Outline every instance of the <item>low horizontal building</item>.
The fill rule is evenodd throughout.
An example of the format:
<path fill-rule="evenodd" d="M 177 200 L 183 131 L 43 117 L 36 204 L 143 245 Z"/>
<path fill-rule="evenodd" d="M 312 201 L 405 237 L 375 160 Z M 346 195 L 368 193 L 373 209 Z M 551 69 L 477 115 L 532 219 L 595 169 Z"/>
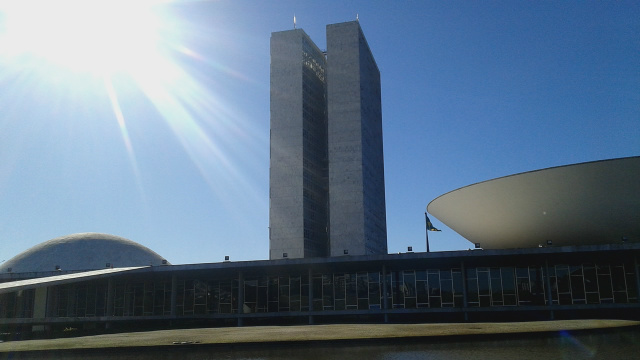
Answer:
<path fill-rule="evenodd" d="M 75 327 L 136 326 L 150 327 L 184 323 L 210 325 L 248 324 L 317 323 L 354 321 L 453 321 L 512 320 L 593 317 L 637 318 L 640 308 L 638 261 L 640 243 L 504 250 L 476 250 L 428 253 L 409 253 L 373 256 L 215 263 L 207 264 L 154 266 L 108 269 L 27 279 L 20 279 L 20 274 L 3 274 L 1 279 L 14 281 L 0 283 L 0 327 L 30 326 L 34 329 Z"/>

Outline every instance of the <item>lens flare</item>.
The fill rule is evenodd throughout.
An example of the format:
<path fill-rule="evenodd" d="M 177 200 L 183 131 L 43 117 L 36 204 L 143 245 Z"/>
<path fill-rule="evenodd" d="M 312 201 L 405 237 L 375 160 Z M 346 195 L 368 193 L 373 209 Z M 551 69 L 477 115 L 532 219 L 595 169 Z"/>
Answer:
<path fill-rule="evenodd" d="M 577 339 L 576 337 L 572 336 L 570 332 L 564 330 L 559 332 L 560 339 L 564 342 L 570 344 L 571 353 L 574 357 L 578 353 L 582 353 L 590 357 L 594 357 L 597 352 L 595 348 L 591 347 L 591 348 L 586 345 Z"/>
<path fill-rule="evenodd" d="M 115 77 L 132 79 L 135 87 L 141 90 L 169 127 L 211 188 L 221 196 L 227 196 L 232 201 L 228 188 L 221 192 L 221 182 L 236 188 L 236 192 L 244 192 L 251 187 L 246 178 L 242 176 L 227 149 L 236 147 L 234 142 L 247 141 L 255 135 L 240 115 L 223 104 L 213 91 L 211 84 L 203 84 L 200 78 L 188 71 L 177 59 L 189 59 L 203 67 L 238 81 L 250 81 L 240 73 L 211 59 L 181 42 L 180 37 L 192 27 L 184 26 L 180 19 L 172 16 L 170 7 L 182 1 L 142 0 L 60 0 L 56 1 L 42 0 L 0 1 L 0 79 L 7 74 L 18 74 L 29 79 L 28 87 L 34 87 L 45 78 L 68 84 L 72 83 L 65 76 L 73 73 L 75 78 L 92 78 L 92 84 L 101 83 L 104 87 L 103 92 L 108 98 L 139 187 L 142 192 L 139 165 L 134 151 L 135 142 L 129 132 L 131 122 L 119 101 L 122 83 L 114 81 Z"/>

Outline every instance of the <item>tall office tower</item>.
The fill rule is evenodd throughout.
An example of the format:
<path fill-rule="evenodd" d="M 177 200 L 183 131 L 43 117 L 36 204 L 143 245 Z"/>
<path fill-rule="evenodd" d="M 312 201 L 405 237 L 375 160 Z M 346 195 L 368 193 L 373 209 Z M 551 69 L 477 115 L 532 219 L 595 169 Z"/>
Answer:
<path fill-rule="evenodd" d="M 327 55 L 328 141 L 329 165 L 330 230 L 330 256 L 343 255 L 347 251 L 349 255 L 387 254 L 387 242 L 382 123 L 380 73 L 358 21 L 327 25 Z"/>
<path fill-rule="evenodd" d="M 301 29 L 271 33 L 271 84 L 270 244 L 270 259 L 350 255 L 387 254 L 386 221 L 381 111 L 380 78 L 378 69 L 358 22 L 327 25 L 327 54 L 323 54 Z"/>
<path fill-rule="evenodd" d="M 328 256 L 328 200 L 327 131 L 325 56 L 301 29 L 272 33 L 271 44 L 270 114 L 271 118 L 270 152 L 270 259 Z"/>

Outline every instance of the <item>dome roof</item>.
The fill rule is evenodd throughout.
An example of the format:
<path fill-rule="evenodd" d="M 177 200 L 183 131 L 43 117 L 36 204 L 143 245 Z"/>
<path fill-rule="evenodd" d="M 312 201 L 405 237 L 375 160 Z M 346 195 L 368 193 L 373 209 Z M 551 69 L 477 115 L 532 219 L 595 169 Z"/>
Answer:
<path fill-rule="evenodd" d="M 59 237 L 39 244 L 17 255 L 0 266 L 0 272 L 8 272 L 10 267 L 12 273 L 54 271 L 58 265 L 62 271 L 75 270 L 90 270 L 103 269 L 109 264 L 113 267 L 122 267 L 156 265 L 162 265 L 164 259 L 158 254 L 146 247 L 127 239 L 109 234 L 93 233 L 80 233 Z"/>
<path fill-rule="evenodd" d="M 553 246 L 631 242 L 640 242 L 640 156 L 590 162 L 550 168 L 507 176 L 467 186 L 442 195 L 428 204 L 428 212 L 467 239 L 485 249 L 519 248 L 536 247 L 549 241 Z"/>

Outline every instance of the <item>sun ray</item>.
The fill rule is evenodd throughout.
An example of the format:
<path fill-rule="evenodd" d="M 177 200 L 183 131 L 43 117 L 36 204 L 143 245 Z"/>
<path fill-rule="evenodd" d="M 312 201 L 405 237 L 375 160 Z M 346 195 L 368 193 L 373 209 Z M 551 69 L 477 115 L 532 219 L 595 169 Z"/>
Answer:
<path fill-rule="evenodd" d="M 226 79 L 244 82 L 251 82 L 246 76 L 182 43 L 181 36 L 203 34 L 189 34 L 188 30 L 203 31 L 181 22 L 162 6 L 181 1 L 151 0 L 128 1 L 122 0 L 62 0 L 54 2 L 42 0 L 25 0 L 18 2 L 0 2 L 0 13 L 4 15 L 5 25 L 0 28 L 0 61 L 21 74 L 32 71 L 35 78 L 55 78 L 56 69 L 61 73 L 101 80 L 107 95 L 140 192 L 144 199 L 141 170 L 134 149 L 134 139 L 129 132 L 127 125 L 136 119 L 127 118 L 119 100 L 120 83 L 115 84 L 114 79 L 123 75 L 132 80 L 154 107 L 214 193 L 232 204 L 234 194 L 248 195 L 246 190 L 254 188 L 236 162 L 238 155 L 230 152 L 238 149 L 240 142 L 255 143 L 255 136 L 247 122 L 238 112 L 229 108 L 215 92 L 216 86 L 223 92 Z M 179 59 L 191 61 L 197 69 L 210 71 L 205 82 Z M 5 65 L 0 76 L 8 71 Z M 219 80 L 212 74 L 220 74 Z"/>
<path fill-rule="evenodd" d="M 140 172 L 126 124 L 117 96 L 116 92 L 111 81 L 108 77 L 104 77 L 103 80 L 112 108 L 114 115 L 115 116 L 124 142 L 135 179 L 138 190 L 144 202 L 146 203 L 144 189 L 142 185 Z"/>

